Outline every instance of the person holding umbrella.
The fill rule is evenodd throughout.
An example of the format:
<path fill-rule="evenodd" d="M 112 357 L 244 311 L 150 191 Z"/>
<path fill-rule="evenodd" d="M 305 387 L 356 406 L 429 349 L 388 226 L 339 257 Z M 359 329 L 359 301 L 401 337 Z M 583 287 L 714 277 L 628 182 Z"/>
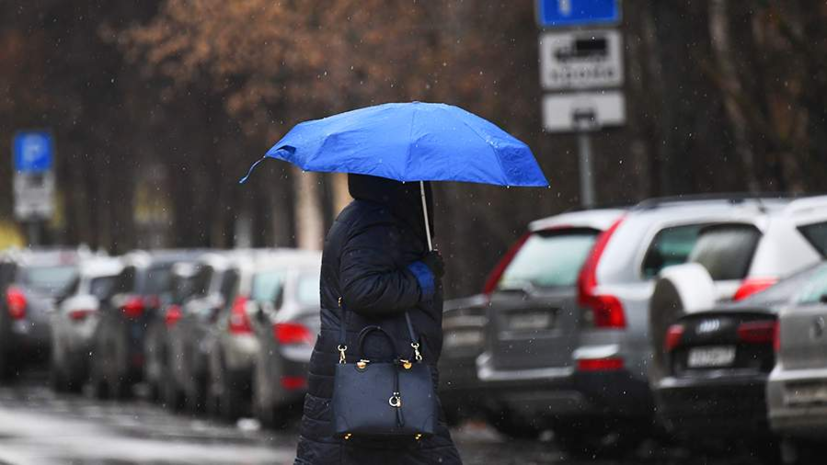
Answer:
<path fill-rule="evenodd" d="M 466 111 L 450 105 L 414 102 L 378 105 L 299 124 L 269 150 L 265 157 L 291 162 L 308 171 L 349 173 L 348 185 L 353 201 L 338 216 L 325 239 L 321 278 L 322 327 L 312 355 L 296 460 L 296 465 L 357 464 L 462 464 L 447 428 L 435 394 L 438 377 L 436 368 L 442 347 L 442 290 L 443 260 L 432 244 L 434 205 L 429 181 L 460 181 L 512 186 L 549 186 L 529 148 L 493 124 Z M 360 382 L 364 379 L 376 379 L 382 386 L 361 385 L 355 390 L 346 382 Z M 350 434 L 348 427 L 355 425 L 370 434 Z M 360 411 L 360 403 L 377 407 Z M 387 393 L 386 386 L 394 395 L 375 400 Z M 438 411 L 438 421 L 434 421 L 431 411 Z M 426 381 L 414 379 L 424 373 Z M 407 346 L 410 356 L 399 349 Z"/>

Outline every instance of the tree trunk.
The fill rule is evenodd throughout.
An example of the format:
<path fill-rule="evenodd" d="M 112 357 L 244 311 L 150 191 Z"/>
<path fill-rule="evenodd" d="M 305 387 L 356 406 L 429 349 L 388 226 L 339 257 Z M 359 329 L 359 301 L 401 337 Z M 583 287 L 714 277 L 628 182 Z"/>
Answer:
<path fill-rule="evenodd" d="M 739 96 L 743 95 L 743 87 L 736 69 L 730 40 L 729 17 L 727 10 L 727 0 L 709 0 L 709 26 L 711 43 L 717 68 L 726 87 L 724 91 L 724 105 L 728 118 L 731 122 L 734 135 L 735 150 L 742 162 L 747 184 L 747 188 L 751 193 L 760 191 L 756 173 L 753 149 L 749 141 L 747 123 L 740 107 L 737 102 Z"/>
<path fill-rule="evenodd" d="M 297 246 L 302 249 L 321 250 L 324 235 L 323 226 L 322 208 L 320 198 L 319 182 L 317 173 L 303 172 L 299 168 L 294 168 L 297 189 L 296 204 Z"/>

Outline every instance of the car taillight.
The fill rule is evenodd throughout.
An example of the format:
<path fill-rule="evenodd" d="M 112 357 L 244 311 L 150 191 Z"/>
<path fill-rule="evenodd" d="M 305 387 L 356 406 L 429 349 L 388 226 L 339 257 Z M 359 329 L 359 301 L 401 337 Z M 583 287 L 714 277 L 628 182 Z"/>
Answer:
<path fill-rule="evenodd" d="M 593 326 L 597 328 L 626 328 L 626 323 L 624 309 L 619 299 L 615 296 L 595 293 L 597 285 L 597 267 L 600 259 L 613 234 L 622 223 L 623 218 L 619 218 L 610 228 L 599 235 L 593 247 L 580 272 L 578 279 L 578 301 L 581 306 L 590 310 L 593 315 Z"/>
<path fill-rule="evenodd" d="M 129 297 L 123 305 L 122 308 L 124 315 L 130 318 L 137 318 L 143 315 L 145 308 L 145 303 L 143 299 L 139 296 L 132 296 L 134 297 Z"/>
<path fill-rule="evenodd" d="M 776 284 L 778 280 L 777 278 L 749 278 L 744 280 L 741 285 L 735 293 L 732 300 L 736 301 L 741 300 L 754 294 L 762 291 Z"/>
<path fill-rule="evenodd" d="M 231 311 L 229 322 L 229 332 L 232 334 L 249 334 L 253 332 L 250 320 L 246 309 L 248 301 L 247 297 L 237 297 L 234 302 Z"/>
<path fill-rule="evenodd" d="M 520 237 L 508 250 L 504 256 L 500 260 L 488 276 L 484 285 L 483 294 L 488 295 L 492 293 L 495 289 L 506 268 L 510 264 L 514 257 L 523 245 L 528 239 L 532 233 L 529 232 Z"/>
<path fill-rule="evenodd" d="M 302 389 L 307 387 L 307 378 L 300 376 L 281 376 L 281 384 L 284 389 L 291 390 Z"/>
<path fill-rule="evenodd" d="M 6 293 L 6 297 L 8 312 L 10 316 L 13 320 L 20 320 L 25 318 L 26 312 L 27 300 L 22 290 L 14 287 L 9 287 Z"/>
<path fill-rule="evenodd" d="M 612 358 L 588 359 L 580 359 L 577 363 L 577 369 L 580 371 L 614 371 L 624 369 L 624 362 L 622 358 L 610 357 Z"/>
<path fill-rule="evenodd" d="M 780 322 L 776 322 L 775 327 L 774 325 L 773 343 L 773 347 L 774 351 L 776 354 L 780 352 Z"/>
<path fill-rule="evenodd" d="M 778 322 L 776 321 L 759 321 L 755 322 L 746 322 L 738 326 L 737 331 L 738 338 L 741 342 L 758 344 L 767 343 L 773 343 L 775 338 Z"/>
<path fill-rule="evenodd" d="M 85 320 L 88 316 L 92 315 L 95 311 L 90 309 L 75 309 L 68 312 L 68 316 L 71 320 L 76 321 L 81 321 Z"/>
<path fill-rule="evenodd" d="M 313 338 L 312 334 L 308 328 L 300 324 L 294 323 L 276 323 L 274 326 L 274 336 L 279 343 L 287 345 L 294 344 L 310 344 L 313 342 Z"/>
<path fill-rule="evenodd" d="M 664 342 L 664 348 L 666 352 L 670 352 L 676 348 L 680 343 L 682 339 L 685 329 L 683 325 L 672 325 L 667 330 Z"/>
<path fill-rule="evenodd" d="M 164 316 L 165 325 L 169 328 L 171 328 L 181 319 L 182 315 L 181 307 L 178 305 L 170 305 L 167 310 Z"/>

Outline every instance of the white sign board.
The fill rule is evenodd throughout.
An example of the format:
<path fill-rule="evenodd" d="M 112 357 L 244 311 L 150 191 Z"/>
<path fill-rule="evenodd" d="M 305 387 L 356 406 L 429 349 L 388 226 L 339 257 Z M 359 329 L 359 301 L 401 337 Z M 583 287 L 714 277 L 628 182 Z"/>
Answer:
<path fill-rule="evenodd" d="M 608 91 L 582 92 L 570 94 L 551 94 L 544 97 L 542 107 L 544 129 L 549 132 L 569 132 L 595 130 L 605 127 L 618 126 L 625 124 L 625 99 L 621 91 Z"/>
<path fill-rule="evenodd" d="M 13 184 L 15 200 L 14 211 L 17 218 L 25 221 L 47 219 L 54 214 L 54 204 L 55 180 L 52 172 L 38 173 L 23 173 L 17 172 L 14 176 Z"/>
<path fill-rule="evenodd" d="M 541 33 L 539 46 L 540 58 L 541 84 L 545 90 L 560 90 L 583 89 L 602 87 L 620 87 L 623 83 L 623 67 L 621 34 L 616 30 L 593 30 L 589 31 L 550 32 Z"/>

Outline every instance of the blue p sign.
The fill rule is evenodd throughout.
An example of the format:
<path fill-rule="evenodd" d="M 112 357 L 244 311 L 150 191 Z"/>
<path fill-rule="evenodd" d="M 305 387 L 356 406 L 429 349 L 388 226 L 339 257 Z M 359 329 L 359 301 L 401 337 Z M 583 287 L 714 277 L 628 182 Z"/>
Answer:
<path fill-rule="evenodd" d="M 25 173 L 43 173 L 51 170 L 53 161 L 53 140 L 50 133 L 42 131 L 28 131 L 17 133 L 14 138 L 13 147 L 14 168 L 16 172 Z"/>

